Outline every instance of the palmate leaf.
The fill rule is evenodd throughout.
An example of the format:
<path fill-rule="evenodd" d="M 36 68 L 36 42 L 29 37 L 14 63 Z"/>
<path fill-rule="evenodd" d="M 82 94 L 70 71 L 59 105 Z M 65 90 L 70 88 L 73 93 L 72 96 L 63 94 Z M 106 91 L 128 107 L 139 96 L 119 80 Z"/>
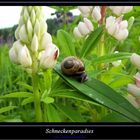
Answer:
<path fill-rule="evenodd" d="M 61 72 L 60 67 L 58 64 L 55 68 L 55 70 L 60 77 L 63 78 L 64 81 L 72 87 L 78 91 L 86 95 L 100 104 L 109 108 L 125 116 L 131 120 L 137 122 L 139 122 L 140 120 L 140 112 L 136 111 L 138 110 L 132 106 L 127 100 L 114 90 L 107 85 L 100 81 L 95 79 L 90 79 L 86 82 L 84 83 L 80 83 L 75 80 L 72 78 L 64 76 Z"/>

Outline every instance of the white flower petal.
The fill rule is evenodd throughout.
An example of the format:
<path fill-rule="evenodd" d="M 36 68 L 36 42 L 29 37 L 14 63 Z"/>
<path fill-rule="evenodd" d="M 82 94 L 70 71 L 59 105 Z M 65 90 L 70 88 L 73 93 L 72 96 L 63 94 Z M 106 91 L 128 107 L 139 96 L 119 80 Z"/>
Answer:
<path fill-rule="evenodd" d="M 93 31 L 94 29 L 94 27 L 92 23 L 89 19 L 85 18 L 84 17 L 84 22 L 90 31 Z"/>
<path fill-rule="evenodd" d="M 81 22 L 79 22 L 78 26 L 78 30 L 79 30 L 81 34 L 85 36 L 86 35 L 90 32 L 85 23 Z"/>
<path fill-rule="evenodd" d="M 140 105 L 137 103 L 136 98 L 131 95 L 129 95 L 128 94 L 127 99 L 134 107 L 138 109 L 139 107 L 140 109 Z"/>
<path fill-rule="evenodd" d="M 135 53 L 134 52 L 130 58 L 131 63 L 137 67 L 139 70 L 140 68 L 140 56 L 137 54 Z"/>
<path fill-rule="evenodd" d="M 114 35 L 115 38 L 120 41 L 126 39 L 128 37 L 128 33 L 129 34 L 127 29 L 123 29 L 125 30 L 121 30 Z"/>
<path fill-rule="evenodd" d="M 140 73 L 138 71 L 134 77 L 136 81 L 136 86 L 139 87 L 140 87 Z"/>
<path fill-rule="evenodd" d="M 119 25 L 120 30 L 121 29 L 124 29 L 128 27 L 128 23 L 127 20 L 123 20 L 125 21 L 121 21 Z"/>
<path fill-rule="evenodd" d="M 46 45 L 52 43 L 52 39 L 51 35 L 47 32 L 45 32 L 42 37 L 41 39 L 41 43 L 40 48 L 41 46 L 40 50 L 45 49 L 46 49 Z"/>
<path fill-rule="evenodd" d="M 78 27 L 75 27 L 73 31 L 74 36 L 78 38 L 79 38 L 83 37 L 81 33 L 79 32 Z"/>
<path fill-rule="evenodd" d="M 32 64 L 32 60 L 28 49 L 25 44 L 24 47 L 20 48 L 20 50 L 18 56 L 19 61 L 22 66 L 26 68 L 26 67 L 30 67 Z"/>
<path fill-rule="evenodd" d="M 106 18 L 106 28 L 108 28 L 113 25 L 114 25 L 116 18 L 112 16 L 108 16 L 110 17 Z"/>
<path fill-rule="evenodd" d="M 36 35 L 37 34 L 34 34 L 31 44 L 31 49 L 33 52 L 37 52 L 38 48 L 38 39 Z"/>
<path fill-rule="evenodd" d="M 101 18 L 101 11 L 99 6 L 95 6 L 92 12 L 92 16 L 94 20 L 99 21 Z"/>
<path fill-rule="evenodd" d="M 127 87 L 128 91 L 129 92 L 135 97 L 140 97 L 140 88 L 133 84 L 128 84 L 128 89 Z"/>

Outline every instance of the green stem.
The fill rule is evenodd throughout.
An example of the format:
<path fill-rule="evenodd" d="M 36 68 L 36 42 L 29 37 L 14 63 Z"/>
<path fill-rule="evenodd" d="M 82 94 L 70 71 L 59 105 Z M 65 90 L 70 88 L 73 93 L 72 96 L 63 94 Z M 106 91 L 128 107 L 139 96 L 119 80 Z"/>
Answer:
<path fill-rule="evenodd" d="M 97 53 L 99 57 L 104 55 L 105 53 L 104 42 L 104 38 L 105 34 L 104 31 L 100 41 L 99 45 L 97 49 Z M 101 20 L 99 22 L 100 25 L 103 25 L 105 23 L 106 11 L 106 6 L 102 6 L 101 9 Z M 104 64 L 99 64 L 97 68 L 98 70 L 102 70 L 104 68 Z M 100 75 L 98 78 L 99 79 L 101 79 Z"/>
<path fill-rule="evenodd" d="M 38 65 L 35 59 L 34 59 L 32 67 L 32 80 L 33 88 L 34 98 L 35 112 L 36 118 L 36 122 L 42 122 L 43 121 L 42 118 L 41 104 L 40 99 L 39 86 L 39 82 L 37 73 L 38 69 Z"/>

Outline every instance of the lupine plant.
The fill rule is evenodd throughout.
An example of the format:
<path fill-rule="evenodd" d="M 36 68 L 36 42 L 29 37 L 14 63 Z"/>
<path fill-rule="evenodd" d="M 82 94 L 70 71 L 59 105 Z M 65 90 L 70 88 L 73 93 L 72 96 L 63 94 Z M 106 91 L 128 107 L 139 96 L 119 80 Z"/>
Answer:
<path fill-rule="evenodd" d="M 7 59 L 11 68 L 12 66 L 11 82 L 7 81 L 11 87 L 7 90 L 4 90 L 4 94 L 0 95 L 0 103 L 2 104 L 0 110 L 0 121 L 5 121 L 7 116 L 19 116 L 19 118 L 14 121 L 48 122 L 102 122 L 100 121 L 110 122 L 140 122 L 140 117 L 139 109 L 140 107 L 140 62 L 139 49 L 135 50 L 132 46 L 134 46 L 133 31 L 138 29 L 134 25 L 140 25 L 138 18 L 139 8 L 131 6 L 83 6 L 73 7 L 80 11 L 80 15 L 73 18 L 73 22 L 68 23 L 58 31 L 56 36 L 52 36 L 48 31 L 48 26 L 45 20 L 43 10 L 41 6 L 24 6 L 21 12 L 18 26 L 15 32 L 15 37 L 16 39 L 9 51 L 10 63 Z M 62 70 L 63 66 L 66 66 L 66 71 L 72 72 L 80 66 L 78 65 L 82 65 L 81 71 L 87 76 L 85 80 L 77 80 L 77 75 L 66 75 Z M 60 7 L 53 6 L 57 11 L 65 13 L 72 9 L 72 6 L 68 7 L 63 6 L 59 8 Z M 66 57 L 70 57 L 74 58 L 74 61 L 69 61 L 63 65 L 63 61 Z M 17 71 L 17 75 L 21 75 L 21 77 L 17 78 L 13 76 L 14 70 Z M 0 64 L 4 63 L 1 58 Z M 4 72 L 3 66 L 0 71 Z M 82 74 L 79 78 L 83 78 Z"/>

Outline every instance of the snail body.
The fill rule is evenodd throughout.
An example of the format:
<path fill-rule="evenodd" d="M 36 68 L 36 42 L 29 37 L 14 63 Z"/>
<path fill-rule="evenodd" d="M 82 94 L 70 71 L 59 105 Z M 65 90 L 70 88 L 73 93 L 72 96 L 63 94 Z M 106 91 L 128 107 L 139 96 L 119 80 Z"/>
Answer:
<path fill-rule="evenodd" d="M 61 66 L 61 70 L 64 75 L 75 77 L 79 82 L 84 82 L 88 80 L 87 74 L 85 72 L 85 67 L 83 62 L 78 58 L 73 56 L 68 56 L 70 57 L 67 57 L 62 61 Z"/>

